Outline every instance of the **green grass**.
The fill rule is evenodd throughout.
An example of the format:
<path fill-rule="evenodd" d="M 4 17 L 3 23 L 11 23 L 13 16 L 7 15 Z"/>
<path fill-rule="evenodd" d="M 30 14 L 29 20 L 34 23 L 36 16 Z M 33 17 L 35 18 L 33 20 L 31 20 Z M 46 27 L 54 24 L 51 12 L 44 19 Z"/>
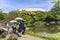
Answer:
<path fill-rule="evenodd" d="M 53 34 L 35 34 L 35 33 L 30 31 L 26 31 L 27 34 L 39 37 L 46 38 L 50 40 L 60 40 L 60 32 Z"/>
<path fill-rule="evenodd" d="M 10 34 L 10 36 L 8 40 L 17 40 L 17 36 L 14 34 Z"/>

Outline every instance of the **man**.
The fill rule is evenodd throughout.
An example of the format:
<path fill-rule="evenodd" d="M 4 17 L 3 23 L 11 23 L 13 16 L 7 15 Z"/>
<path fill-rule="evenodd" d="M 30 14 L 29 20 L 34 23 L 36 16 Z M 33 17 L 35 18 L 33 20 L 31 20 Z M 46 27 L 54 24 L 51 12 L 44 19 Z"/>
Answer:
<path fill-rule="evenodd" d="M 26 23 L 27 22 L 23 21 L 24 27 L 23 25 L 22 34 L 25 34 L 26 28 Z"/>
<path fill-rule="evenodd" d="M 18 33 L 19 36 L 22 36 L 22 29 L 24 26 L 23 21 L 22 23 L 22 19 L 19 24 Z"/>

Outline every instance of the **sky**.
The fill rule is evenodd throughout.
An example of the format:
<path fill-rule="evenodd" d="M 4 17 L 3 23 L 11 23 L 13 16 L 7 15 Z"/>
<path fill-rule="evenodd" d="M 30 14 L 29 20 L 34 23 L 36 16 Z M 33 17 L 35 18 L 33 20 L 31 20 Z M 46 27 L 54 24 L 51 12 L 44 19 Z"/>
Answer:
<path fill-rule="evenodd" d="M 50 3 L 54 1 L 55 0 L 0 0 L 0 10 L 1 8 L 4 12 L 8 12 L 12 10 L 16 10 L 26 8 L 38 8 L 46 10 L 49 10 L 53 7 L 54 3 Z"/>

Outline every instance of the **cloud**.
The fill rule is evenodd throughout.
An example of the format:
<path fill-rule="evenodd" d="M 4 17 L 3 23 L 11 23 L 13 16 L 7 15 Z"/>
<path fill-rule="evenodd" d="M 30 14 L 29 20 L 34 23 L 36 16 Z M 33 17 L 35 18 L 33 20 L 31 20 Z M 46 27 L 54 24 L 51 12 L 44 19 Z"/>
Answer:
<path fill-rule="evenodd" d="M 7 12 L 13 10 L 25 8 L 41 8 L 46 10 L 50 10 L 53 6 L 53 4 L 51 2 L 54 0 L 23 0 L 17 1 L 19 0 L 12 0 L 14 1 L 10 0 L 0 0 L 0 8 L 1 8 L 5 11 Z"/>
<path fill-rule="evenodd" d="M 38 1 L 36 0 L 31 1 L 34 3 L 30 4 L 21 4 L 23 5 L 19 4 L 18 3 L 17 7 L 24 8 L 41 8 L 46 10 L 50 10 L 53 6 L 55 4 L 50 3 L 54 0 L 47 0 L 43 1 L 45 0 L 41 1 L 43 0 Z M 38 3 L 37 4 L 37 2 L 38 2 Z M 39 3 L 40 2 L 42 3 Z"/>

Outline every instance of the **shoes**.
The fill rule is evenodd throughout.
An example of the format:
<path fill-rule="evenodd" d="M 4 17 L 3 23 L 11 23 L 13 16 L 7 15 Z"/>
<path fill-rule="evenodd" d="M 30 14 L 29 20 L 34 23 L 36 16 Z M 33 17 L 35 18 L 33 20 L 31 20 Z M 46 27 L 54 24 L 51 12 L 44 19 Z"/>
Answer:
<path fill-rule="evenodd" d="M 21 37 L 22 35 L 22 33 L 18 33 L 18 36 Z"/>

